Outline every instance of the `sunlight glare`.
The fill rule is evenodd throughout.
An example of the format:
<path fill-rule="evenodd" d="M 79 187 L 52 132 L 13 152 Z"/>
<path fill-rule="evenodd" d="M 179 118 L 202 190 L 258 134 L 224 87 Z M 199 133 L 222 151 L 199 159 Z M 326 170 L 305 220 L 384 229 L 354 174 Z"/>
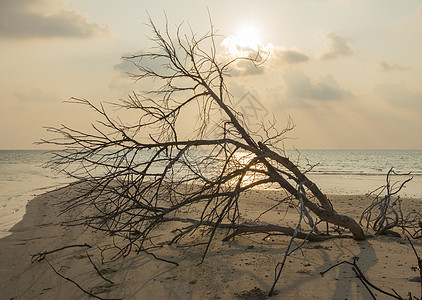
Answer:
<path fill-rule="evenodd" d="M 230 35 L 223 40 L 222 44 L 227 50 L 230 55 L 235 57 L 248 56 L 252 53 L 260 51 L 263 52 L 268 52 L 273 48 L 272 44 L 264 45 L 261 40 L 261 34 L 257 26 L 251 24 L 241 28 L 235 35 Z"/>
<path fill-rule="evenodd" d="M 234 152 L 229 169 L 238 169 L 245 168 L 249 164 L 257 157 L 254 153 L 243 152 Z M 242 180 L 241 187 L 247 186 L 253 183 L 258 180 L 263 179 L 263 175 L 260 173 L 253 170 L 264 170 L 266 169 L 264 165 L 260 163 L 255 163 L 252 169 L 248 171 L 243 175 Z M 233 187 L 236 183 L 239 178 L 240 177 L 236 177 L 229 182 Z"/>
<path fill-rule="evenodd" d="M 263 43 L 260 42 L 260 36 L 259 32 L 257 28 L 252 26 L 248 26 L 243 28 L 238 32 L 237 37 L 237 41 L 239 45 L 240 46 L 244 48 L 248 48 L 252 49 L 256 51 L 259 49 L 259 45 Z"/>

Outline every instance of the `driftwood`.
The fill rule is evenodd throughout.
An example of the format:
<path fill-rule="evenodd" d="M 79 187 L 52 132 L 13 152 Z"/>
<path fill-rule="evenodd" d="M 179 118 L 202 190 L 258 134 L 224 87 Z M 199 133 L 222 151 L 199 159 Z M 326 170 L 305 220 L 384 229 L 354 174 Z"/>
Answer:
<path fill-rule="evenodd" d="M 203 260 L 219 228 L 229 229 L 226 239 L 248 232 L 277 232 L 307 240 L 325 240 L 327 236 L 321 234 L 317 224 L 323 221 L 344 228 L 358 241 L 366 238 L 360 225 L 352 218 L 337 212 L 328 198 L 307 176 L 307 170 L 301 170 L 286 154 L 284 147 L 285 135 L 295 127 L 291 122 L 282 130 L 278 130 L 274 122 L 263 122 L 258 132 L 249 129 L 243 116 L 233 108 L 233 98 L 225 84 L 231 68 L 241 60 L 258 67 L 268 55 L 261 50 L 253 51 L 247 56 L 220 60 L 217 54 L 219 37 L 212 26 L 209 32 L 200 36 L 189 30 L 184 34 L 182 26 L 177 27 L 174 34 L 167 25 L 161 32 L 150 19 L 151 39 L 157 45 L 150 52 L 124 57 L 136 67 L 137 73 L 131 75 L 135 80 L 150 88 L 142 93 L 134 93 L 125 100 L 112 104 L 114 116 L 106 104 L 94 104 L 86 99 L 72 98 L 69 102 L 84 106 L 97 113 L 99 120 L 92 125 L 92 131 L 81 131 L 64 126 L 47 128 L 56 137 L 42 142 L 52 146 L 61 148 L 47 165 L 64 173 L 78 181 L 79 194 L 66 202 L 64 212 L 77 209 L 92 208 L 94 212 L 72 221 L 66 225 L 84 224 L 113 236 L 118 242 L 115 246 L 120 256 L 125 256 L 134 251 L 152 253 L 154 232 L 165 223 L 191 222 L 191 227 L 180 229 L 172 242 L 178 242 L 201 227 L 206 227 L 206 232 L 202 235 L 206 243 Z M 242 213 L 239 204 L 241 194 L 255 188 L 264 188 L 270 185 L 289 195 L 283 200 L 291 202 L 294 210 L 300 214 L 298 226 L 293 228 L 283 225 L 283 219 L 279 220 L 279 224 L 257 225 L 252 226 L 241 222 Z M 180 130 L 180 124 L 186 121 L 186 115 L 198 121 L 187 138 Z M 183 211 L 196 209 L 197 213 L 188 218 L 183 215 Z M 122 111 L 126 114 L 121 119 L 118 113 Z M 192 116 L 192 110 L 196 110 L 196 116 Z M 301 224 L 310 227 L 306 231 Z"/>
<path fill-rule="evenodd" d="M 234 230 L 223 239 L 223 241 L 229 241 L 239 235 L 255 233 L 280 234 L 290 236 L 295 236 L 295 238 L 306 240 L 313 242 L 323 241 L 338 238 L 351 238 L 351 235 L 342 235 L 314 234 L 311 232 L 305 233 L 307 232 L 298 231 L 298 227 L 294 228 L 288 226 L 284 226 L 272 224 L 255 225 L 249 224 L 237 224 L 221 223 L 218 227 L 222 229 L 229 229 Z M 175 217 L 163 220 L 165 221 L 176 221 L 184 223 L 190 223 L 193 225 L 183 230 L 179 230 L 179 234 L 169 243 L 171 244 L 178 240 L 179 236 L 184 235 L 191 231 L 196 229 L 200 226 L 208 226 L 212 227 L 216 225 L 214 222 L 201 222 L 195 219 Z"/>
<path fill-rule="evenodd" d="M 422 215 L 418 212 L 414 211 L 405 214 L 402 209 L 400 196 L 398 195 L 405 185 L 414 178 L 410 177 L 401 182 L 397 181 L 392 182 L 393 175 L 400 176 L 409 176 L 411 173 L 402 174 L 396 173 L 391 167 L 386 176 L 386 184 L 371 192 L 370 195 L 375 195 L 374 199 L 370 205 L 364 210 L 361 216 L 360 223 L 367 228 L 374 230 L 375 234 L 378 235 L 393 233 L 391 229 L 398 228 L 415 238 L 416 237 L 421 234 L 421 220 Z"/>

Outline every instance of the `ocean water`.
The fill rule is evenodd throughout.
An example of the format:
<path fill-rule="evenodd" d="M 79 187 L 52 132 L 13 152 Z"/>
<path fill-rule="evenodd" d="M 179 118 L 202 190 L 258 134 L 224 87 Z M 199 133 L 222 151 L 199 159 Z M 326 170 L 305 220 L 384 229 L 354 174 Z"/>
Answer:
<path fill-rule="evenodd" d="M 391 183 L 398 181 L 402 181 L 412 176 L 413 178 L 404 188 L 400 193 L 403 197 L 422 198 L 422 150 L 304 150 L 300 152 L 300 163 L 304 168 L 303 162 L 307 160 L 310 165 L 316 165 L 308 175 L 325 193 L 344 194 L 364 194 L 373 191 L 386 183 L 386 175 L 392 166 L 395 172 L 404 174 L 410 172 L 411 176 L 393 176 Z M 293 160 L 294 156 L 291 152 L 289 157 Z"/>
<path fill-rule="evenodd" d="M 363 194 L 374 190 L 385 183 L 386 174 L 392 166 L 396 172 L 411 172 L 414 177 L 412 181 L 408 183 L 401 193 L 402 196 L 418 198 L 422 199 L 422 150 L 301 150 L 300 152 L 292 151 L 286 152 L 291 160 L 298 163 L 304 170 L 310 165 L 314 166 L 308 175 L 325 193 L 348 194 Z M 64 185 L 70 183 L 71 180 L 41 166 L 51 157 L 48 151 L 26 151 L 0 150 L 0 238 L 9 234 L 8 230 L 15 224 L 21 220 L 25 212 L 25 205 L 37 195 Z M 395 177 L 398 181 L 409 177 Z"/>
<path fill-rule="evenodd" d="M 36 196 L 58 187 L 68 184 L 70 180 L 63 176 L 41 166 L 50 158 L 49 153 L 45 151 L 28 150 L 0 150 L 0 238 L 9 234 L 8 230 L 21 220 L 25 212 L 25 208 L 27 203 Z"/>

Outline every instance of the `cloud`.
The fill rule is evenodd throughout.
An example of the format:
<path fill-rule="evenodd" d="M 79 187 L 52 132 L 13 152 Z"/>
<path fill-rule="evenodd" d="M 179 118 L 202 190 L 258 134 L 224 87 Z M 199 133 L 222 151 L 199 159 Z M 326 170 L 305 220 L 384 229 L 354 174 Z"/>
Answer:
<path fill-rule="evenodd" d="M 385 62 L 381 62 L 380 65 L 382 71 L 385 72 L 400 70 L 408 70 L 408 68 L 406 67 L 401 66 L 397 64 L 389 64 Z"/>
<path fill-rule="evenodd" d="M 124 58 L 121 58 L 119 62 L 113 66 L 114 71 L 115 69 L 114 76 L 108 87 L 113 90 L 117 90 L 123 93 L 131 93 L 133 89 L 134 80 L 130 78 L 131 74 L 135 75 L 140 72 L 134 63 L 139 63 L 138 59 L 129 60 Z M 135 53 L 125 53 L 122 57 L 128 57 L 134 55 L 139 55 L 144 53 L 142 51 L 138 51 Z"/>
<path fill-rule="evenodd" d="M 295 49 L 289 49 L 275 48 L 273 52 L 271 54 L 270 58 L 274 59 L 279 62 L 286 64 L 294 64 L 306 62 L 310 60 L 310 58 L 306 55 L 299 51 Z"/>
<path fill-rule="evenodd" d="M 128 59 L 125 57 L 130 57 L 144 54 L 146 53 L 142 51 L 138 51 L 134 53 L 127 53 L 123 54 L 121 59 L 119 63 L 115 64 L 113 68 L 121 74 L 127 77 L 127 74 L 133 74 L 137 72 L 138 68 L 136 67 L 136 63 L 140 63 L 140 59 L 135 58 L 133 59 Z"/>
<path fill-rule="evenodd" d="M 37 88 L 31 87 L 24 87 L 26 88 L 21 88 L 17 91 L 15 92 L 15 96 L 21 101 L 29 103 L 50 102 L 54 102 L 58 101 L 58 95 L 54 93 L 48 92 L 43 91 Z"/>
<path fill-rule="evenodd" d="M 262 65 L 256 66 L 249 61 L 245 60 L 241 60 L 232 65 L 232 70 L 230 75 L 235 76 L 254 75 L 258 75 L 263 74 L 267 72 L 271 69 L 280 69 L 280 67 L 290 65 L 308 62 L 310 59 L 308 56 L 297 50 L 293 49 L 284 49 L 280 47 L 274 47 L 272 51 L 269 54 L 267 60 Z"/>
<path fill-rule="evenodd" d="M 333 100 L 331 101 L 346 99 L 354 96 L 349 92 L 341 88 L 335 79 L 330 75 L 325 76 L 313 81 L 302 72 L 304 71 L 296 70 L 291 70 L 293 71 L 286 72 L 283 77 L 287 86 L 287 90 L 286 97 L 291 98 L 305 100 Z"/>
<path fill-rule="evenodd" d="M 225 37 L 221 43 L 221 45 L 225 50 L 227 55 L 233 58 L 238 57 L 254 57 L 259 56 L 266 57 L 271 52 L 274 47 L 272 43 L 265 44 L 261 43 L 256 37 L 244 34 L 245 35 L 237 36 L 230 35 Z"/>
<path fill-rule="evenodd" d="M 415 90 L 408 87 L 403 81 L 399 83 L 386 83 L 377 85 L 374 89 L 374 91 L 377 95 L 390 104 L 396 107 L 400 108 L 415 109 L 422 110 L 422 90 Z"/>
<path fill-rule="evenodd" d="M 296 50 L 287 50 L 282 52 L 282 55 L 285 61 L 289 63 L 298 63 L 305 62 L 309 61 L 309 57 L 306 55 Z"/>
<path fill-rule="evenodd" d="M 29 38 L 72 37 L 86 38 L 102 34 L 109 33 L 109 29 L 107 25 L 103 23 L 92 22 L 84 15 L 78 11 L 65 9 L 67 1 L 61 0 L 0 0 L 0 37 L 7 38 L 18 38 L 22 39 Z"/>
<path fill-rule="evenodd" d="M 264 65 L 255 66 L 251 61 L 247 60 L 240 60 L 231 65 L 230 75 L 234 77 L 238 76 L 257 75 L 264 74 L 266 71 L 265 63 Z"/>
<path fill-rule="evenodd" d="M 112 89 L 116 89 L 126 93 L 133 90 L 133 85 L 136 81 L 136 76 L 141 73 L 138 66 L 145 67 L 155 71 L 159 74 L 169 75 L 169 71 L 166 67 L 166 62 L 159 58 L 154 59 L 150 59 L 145 57 L 141 57 L 142 55 L 147 54 L 147 51 L 142 50 L 138 50 L 133 52 L 127 52 L 122 55 L 119 62 L 115 64 L 113 68 L 115 72 L 112 81 L 109 86 Z"/>
<path fill-rule="evenodd" d="M 322 59 L 334 59 L 338 58 L 342 56 L 347 56 L 352 54 L 353 50 L 349 47 L 345 38 L 341 37 L 335 33 L 334 32 L 330 32 L 326 35 L 327 45 L 327 50 L 321 56 Z"/>
<path fill-rule="evenodd" d="M 257 66 L 250 60 L 253 60 L 258 63 L 263 62 L 271 57 L 274 46 L 270 44 L 265 45 L 254 39 L 250 40 L 231 35 L 228 35 L 221 43 L 223 51 L 220 58 L 222 60 L 231 60 L 235 58 L 249 58 L 247 59 L 241 59 L 234 62 L 230 65 L 231 69 L 230 76 L 237 76 L 256 75 L 265 73 L 266 64 Z"/>

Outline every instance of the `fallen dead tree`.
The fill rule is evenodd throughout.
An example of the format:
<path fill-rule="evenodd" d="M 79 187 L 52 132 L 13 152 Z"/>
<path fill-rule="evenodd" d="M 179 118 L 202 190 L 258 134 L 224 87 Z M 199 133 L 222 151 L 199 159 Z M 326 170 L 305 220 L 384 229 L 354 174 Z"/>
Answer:
<path fill-rule="evenodd" d="M 171 242 L 178 242 L 195 233 L 200 233 L 205 241 L 203 260 L 219 228 L 225 230 L 224 240 L 246 233 L 281 233 L 306 240 L 323 240 L 334 236 L 317 228 L 321 222 L 331 223 L 350 232 L 349 236 L 357 240 L 365 239 L 365 234 L 360 225 L 352 218 L 337 212 L 328 198 L 306 175 L 307 170 L 302 170 L 285 154 L 283 142 L 286 134 L 295 127 L 290 123 L 282 130 L 278 130 L 274 123 L 264 124 L 258 133 L 249 130 L 243 116 L 233 108 L 233 100 L 225 81 L 232 67 L 240 61 L 259 66 L 268 54 L 261 50 L 253 51 L 246 57 L 220 59 L 217 46 L 219 37 L 212 26 L 210 32 L 200 36 L 190 31 L 185 35 L 180 25 L 173 34 L 167 25 L 162 33 L 151 20 L 152 39 L 156 46 L 152 51 L 126 57 L 136 67 L 137 73 L 130 75 L 149 89 L 141 93 L 134 93 L 125 100 L 111 105 L 112 110 L 104 104 L 96 105 L 86 99 L 72 98 L 69 102 L 84 106 L 95 111 L 99 118 L 90 131 L 81 131 L 64 126 L 47 128 L 57 137 L 42 142 L 60 147 L 48 165 L 77 179 L 80 193 L 65 204 L 64 212 L 78 208 L 93 208 L 93 213 L 76 219 L 66 225 L 85 225 L 108 233 L 116 239 L 117 258 L 135 251 L 152 253 L 154 246 L 154 233 L 165 224 L 171 223 L 178 227 Z M 283 196 L 275 205 L 288 203 L 291 209 L 299 213 L 298 226 L 292 227 L 284 224 L 281 217 L 278 224 L 244 224 L 239 203 L 241 195 L 255 188 L 264 188 L 270 186 L 278 188 Z M 181 126 L 196 109 L 195 124 L 189 137 L 182 133 Z M 124 112 L 125 118 L 119 116 L 117 112 Z"/>

